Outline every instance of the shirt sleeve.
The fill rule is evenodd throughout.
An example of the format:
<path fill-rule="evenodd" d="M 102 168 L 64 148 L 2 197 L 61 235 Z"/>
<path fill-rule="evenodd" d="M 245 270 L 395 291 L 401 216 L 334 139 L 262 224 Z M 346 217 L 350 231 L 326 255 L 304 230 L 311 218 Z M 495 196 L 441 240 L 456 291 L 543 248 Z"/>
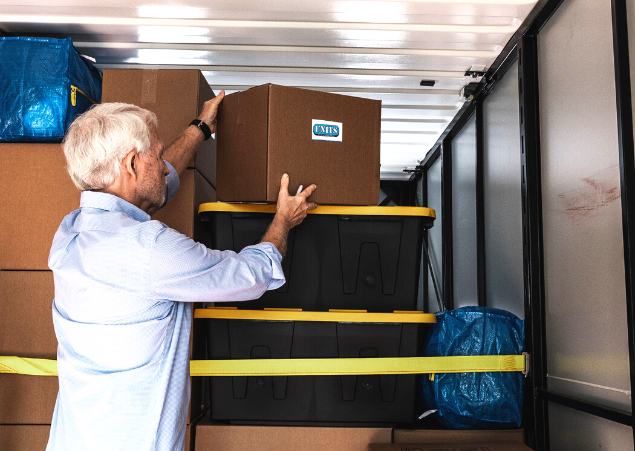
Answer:
<path fill-rule="evenodd" d="M 148 292 L 152 298 L 159 300 L 167 300 L 183 302 L 224 302 L 257 299 L 267 290 L 277 289 L 286 282 L 281 266 L 282 256 L 272 243 L 262 243 L 244 248 L 241 252 L 212 250 L 167 227 L 158 234 L 151 254 L 147 278 Z"/>

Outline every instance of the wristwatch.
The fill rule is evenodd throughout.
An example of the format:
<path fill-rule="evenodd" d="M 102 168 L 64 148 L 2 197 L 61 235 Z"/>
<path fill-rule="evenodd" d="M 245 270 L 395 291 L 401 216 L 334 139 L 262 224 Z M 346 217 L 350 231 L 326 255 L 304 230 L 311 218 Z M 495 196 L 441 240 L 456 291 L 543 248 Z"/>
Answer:
<path fill-rule="evenodd" d="M 208 125 L 203 121 L 198 119 L 194 119 L 189 125 L 193 125 L 200 129 L 204 136 L 204 140 L 207 141 L 211 136 L 211 131 Z"/>

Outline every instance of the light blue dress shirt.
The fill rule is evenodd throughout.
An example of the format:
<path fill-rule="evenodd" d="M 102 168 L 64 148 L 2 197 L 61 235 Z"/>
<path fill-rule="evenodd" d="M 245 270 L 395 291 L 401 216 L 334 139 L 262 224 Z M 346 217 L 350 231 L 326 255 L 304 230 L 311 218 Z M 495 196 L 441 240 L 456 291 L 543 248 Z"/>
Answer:
<path fill-rule="evenodd" d="M 245 248 L 240 253 L 211 250 L 161 223 L 130 203 L 110 194 L 86 191 L 81 194 L 80 208 L 65 217 L 55 236 L 49 258 L 49 266 L 54 273 L 55 297 L 53 304 L 53 319 L 58 342 L 59 391 L 52 422 L 47 451 L 182 451 L 190 396 L 189 353 L 192 302 L 218 302 L 257 299 L 268 289 L 276 289 L 284 283 L 280 254 L 271 243 L 263 243 Z M 170 164 L 166 199 L 171 201 L 179 187 L 178 175 Z"/>

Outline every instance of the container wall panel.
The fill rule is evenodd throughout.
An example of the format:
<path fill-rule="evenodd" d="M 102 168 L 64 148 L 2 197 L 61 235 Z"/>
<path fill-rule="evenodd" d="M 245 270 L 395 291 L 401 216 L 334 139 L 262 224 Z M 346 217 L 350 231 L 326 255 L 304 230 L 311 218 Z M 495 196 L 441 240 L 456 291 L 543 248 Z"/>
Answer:
<path fill-rule="evenodd" d="M 630 451 L 634 449 L 632 428 L 627 426 L 553 403 L 549 403 L 549 415 L 550 449 L 560 451 L 596 451 L 600 450 L 621 451 Z"/>
<path fill-rule="evenodd" d="M 524 319 L 523 245 L 522 238 L 522 194 L 519 107 L 518 78 L 518 66 L 515 62 L 483 103 L 483 144 L 484 148 L 483 165 L 484 215 L 485 283 L 486 306 L 509 311 Z"/>
<path fill-rule="evenodd" d="M 614 76 L 611 11 L 611 0 L 574 0 L 563 3 L 538 36 L 544 254 L 548 389 L 624 410 L 631 410 L 626 308 L 624 260 L 616 103 Z M 593 66 L 593 76 L 579 69 Z M 608 428 L 597 434 L 610 434 Z"/>
<path fill-rule="evenodd" d="M 477 264 L 476 194 L 476 115 L 472 116 L 452 141 L 452 216 L 453 268 L 453 296 L 455 308 L 472 305 L 478 305 Z"/>
<path fill-rule="evenodd" d="M 629 59 L 630 69 L 631 91 L 631 97 L 632 95 L 631 103 L 635 108 L 635 0 L 626 0 L 627 10 L 628 36 Z M 635 113 L 633 116 L 633 128 L 635 131 Z"/>
<path fill-rule="evenodd" d="M 442 295 L 442 221 L 441 194 L 441 160 L 440 158 L 434 163 L 433 163 L 427 172 L 427 185 L 428 207 L 436 211 L 436 219 L 433 226 L 428 232 L 428 238 L 430 259 L 437 281 L 439 293 Z M 439 310 L 431 273 L 428 267 L 428 287 L 426 311 L 433 313 Z"/>

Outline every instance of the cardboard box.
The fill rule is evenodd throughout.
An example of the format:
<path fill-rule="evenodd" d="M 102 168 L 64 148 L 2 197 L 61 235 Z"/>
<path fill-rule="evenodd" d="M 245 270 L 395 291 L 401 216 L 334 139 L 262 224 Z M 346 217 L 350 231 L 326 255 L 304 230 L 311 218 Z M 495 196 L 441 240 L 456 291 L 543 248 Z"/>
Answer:
<path fill-rule="evenodd" d="M 50 431 L 50 425 L 0 425 L 0 448 L 5 451 L 44 451 L 48 442 Z"/>
<path fill-rule="evenodd" d="M 34 376 L 10 374 L 0 374 L 0 420 L 0 424 L 50 424 L 52 420 L 55 404 L 59 388 L 57 377 L 49 376 Z"/>
<path fill-rule="evenodd" d="M 286 171 L 290 176 L 290 193 L 295 194 L 300 184 L 307 186 L 314 183 L 319 187 L 311 199 L 320 204 L 375 205 L 379 202 L 381 101 L 268 84 L 226 96 L 220 105 L 218 119 L 217 191 L 219 200 L 234 202 L 276 202 L 279 190 L 281 177 Z"/>
<path fill-rule="evenodd" d="M 391 443 L 391 428 L 319 427 L 289 426 L 251 426 L 216 424 L 211 423 L 208 418 L 196 425 L 195 447 L 196 451 L 245 451 L 249 450 L 268 451 L 293 450 L 298 449 L 305 451 L 367 451 L 370 443 Z"/>
<path fill-rule="evenodd" d="M 188 424 L 186 428 L 185 436 L 185 440 L 184 451 L 191 451 L 191 439 L 192 429 L 191 425 Z"/>
<path fill-rule="evenodd" d="M 134 104 L 156 113 L 159 123 L 158 132 L 166 147 L 176 139 L 201 112 L 204 102 L 213 98 L 214 94 L 200 70 L 157 70 L 135 69 L 106 69 L 103 74 L 102 103 L 119 102 Z M 213 138 L 201 144 L 195 157 L 189 162 L 188 167 L 192 168 L 196 167 L 200 172 L 212 185 L 216 187 L 216 143 Z"/>
<path fill-rule="evenodd" d="M 37 358 L 56 359 L 57 353 L 57 340 L 55 334 L 52 317 L 52 304 L 54 297 L 54 288 L 53 275 L 51 271 L 0 271 L 0 355 L 16 356 Z"/>
<path fill-rule="evenodd" d="M 64 217 L 79 207 L 81 192 L 76 188 L 66 170 L 66 163 L 61 146 L 57 144 L 0 144 L 0 233 L 0 269 L 23 270 L 48 270 L 48 258 L 54 235 Z M 175 199 L 154 217 L 193 239 L 198 228 L 198 204 L 217 200 L 215 190 L 198 171 L 191 169 L 181 174 L 181 187 Z"/>
<path fill-rule="evenodd" d="M 50 425 L 0 425 L 0 444 L 2 444 L 2 450 L 9 451 L 44 451 L 47 445 L 50 433 Z M 194 430 L 189 424 L 186 428 L 184 451 L 193 451 L 191 445 L 191 436 Z"/>
<path fill-rule="evenodd" d="M 51 271 L 40 272 L 20 271 L 0 271 L 0 355 L 55 359 L 57 354 L 57 342 L 54 330 L 51 311 L 54 294 L 53 276 Z M 0 374 L 0 424 L 50 424 L 58 391 L 58 377 Z"/>
<path fill-rule="evenodd" d="M 532 451 L 531 448 L 519 443 L 509 442 L 507 443 L 488 443 L 466 444 L 438 443 L 440 444 L 371 444 L 368 451 Z"/>
<path fill-rule="evenodd" d="M 80 191 L 76 188 L 66 170 L 66 162 L 61 146 L 57 144 L 0 144 L 0 229 L 0 269 L 27 270 L 48 270 L 48 258 L 54 235 L 65 215 L 79 208 Z"/>
<path fill-rule="evenodd" d="M 200 231 L 198 213 L 198 207 L 201 203 L 212 202 L 216 201 L 216 192 L 212 185 L 195 169 L 187 169 L 180 177 L 180 187 L 179 191 L 173 200 L 160 211 L 153 215 L 152 219 L 160 221 L 168 226 L 193 239 L 199 235 Z"/>
<path fill-rule="evenodd" d="M 409 443 L 446 443 L 462 444 L 485 443 L 512 442 L 524 443 L 524 429 L 494 430 L 457 430 L 435 429 L 399 429 L 395 428 L 393 431 L 393 442 L 402 444 Z"/>

